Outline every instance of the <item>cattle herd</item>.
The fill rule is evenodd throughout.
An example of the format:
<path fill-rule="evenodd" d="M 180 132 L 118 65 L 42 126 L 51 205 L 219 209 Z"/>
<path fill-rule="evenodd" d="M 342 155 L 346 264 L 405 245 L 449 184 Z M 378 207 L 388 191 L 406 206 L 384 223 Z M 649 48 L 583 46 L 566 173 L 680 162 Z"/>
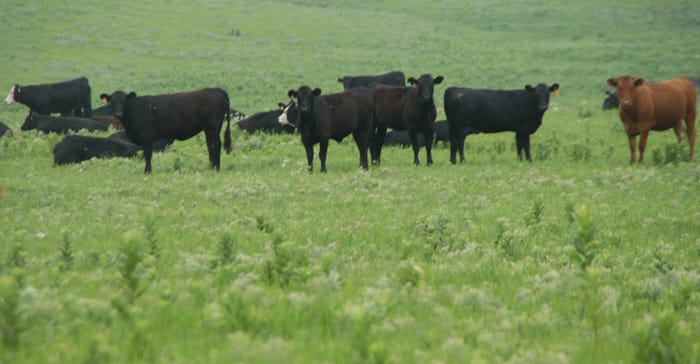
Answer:
<path fill-rule="evenodd" d="M 313 171 L 314 145 L 319 144 L 320 171 L 326 172 L 326 156 L 330 139 L 340 141 L 351 134 L 358 148 L 360 166 L 364 169 L 380 164 L 382 147 L 386 145 L 412 146 L 415 165 L 420 164 L 419 153 L 421 146 L 426 149 L 425 164 L 432 165 L 432 144 L 442 141 L 450 143 L 450 162 L 455 164 L 459 153 L 460 162 L 464 162 L 464 141 L 469 134 L 514 131 L 519 159 L 531 160 L 530 135 L 536 132 L 549 105 L 550 95 L 556 95 L 560 84 L 527 85 L 518 90 L 495 90 L 448 87 L 443 95 L 446 120 L 435 121 L 437 114 L 434 98 L 434 85 L 442 83 L 445 78 L 428 74 L 406 80 L 403 72 L 395 71 L 383 75 L 365 76 L 346 76 L 338 79 L 345 91 L 322 95 L 322 90 L 304 85 L 288 92 L 289 103 L 278 103 L 277 109 L 247 116 L 231 108 L 227 92 L 219 87 L 167 94 L 139 96 L 119 90 L 99 95 L 105 104 L 95 109 L 91 108 L 91 91 L 87 77 L 62 82 L 27 86 L 14 85 L 5 101 L 8 105 L 16 102 L 27 106 L 29 111 L 21 130 L 61 133 L 82 130 L 106 130 L 110 126 L 118 131 L 106 138 L 69 134 L 53 147 L 54 163 L 58 165 L 105 157 L 132 157 L 141 149 L 145 160 L 145 173 L 150 173 L 152 153 L 163 149 L 175 140 L 186 140 L 204 131 L 211 168 L 219 170 L 222 144 L 220 134 L 226 121 L 223 146 L 227 153 L 231 151 L 231 118 L 238 119 L 235 125 L 249 133 L 299 133 L 306 153 L 308 170 Z M 649 131 L 673 129 L 681 143 L 683 133 L 687 135 L 692 160 L 696 135 L 695 125 L 697 92 L 694 82 L 684 77 L 650 84 L 641 78 L 625 76 L 607 79 L 607 84 L 616 90 L 606 94 L 602 109 L 617 109 L 628 136 L 632 163 L 643 161 Z M 12 135 L 12 130 L 0 122 L 0 136 Z"/>

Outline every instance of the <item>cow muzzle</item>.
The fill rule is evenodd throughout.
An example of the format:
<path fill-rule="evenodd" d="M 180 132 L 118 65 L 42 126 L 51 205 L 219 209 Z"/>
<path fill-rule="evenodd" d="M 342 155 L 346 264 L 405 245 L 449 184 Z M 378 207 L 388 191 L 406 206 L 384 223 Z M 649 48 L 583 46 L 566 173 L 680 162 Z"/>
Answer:
<path fill-rule="evenodd" d="M 633 104 L 631 100 L 624 100 L 626 101 L 621 101 L 620 104 L 624 109 L 628 109 L 632 108 Z"/>

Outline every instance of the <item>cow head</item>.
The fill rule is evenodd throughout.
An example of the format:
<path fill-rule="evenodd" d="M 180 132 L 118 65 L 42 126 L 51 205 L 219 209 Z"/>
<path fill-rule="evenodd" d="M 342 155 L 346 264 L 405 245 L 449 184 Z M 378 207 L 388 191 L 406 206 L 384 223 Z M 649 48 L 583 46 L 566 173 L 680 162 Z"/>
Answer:
<path fill-rule="evenodd" d="M 612 87 L 615 87 L 617 91 L 616 93 L 619 101 L 619 104 L 622 108 L 627 109 L 631 108 L 633 105 L 633 97 L 636 92 L 636 88 L 644 84 L 645 80 L 642 78 L 638 78 L 630 76 L 621 76 L 623 77 L 611 78 L 607 80 L 607 84 Z"/>
<path fill-rule="evenodd" d="M 559 84 L 555 82 L 552 86 L 548 86 L 543 83 L 541 83 L 534 87 L 527 85 L 525 86 L 525 90 L 535 95 L 537 101 L 538 109 L 543 112 L 548 109 L 549 103 L 550 93 L 556 93 L 559 88 Z"/>
<path fill-rule="evenodd" d="M 6 104 L 11 104 L 17 102 L 15 98 L 15 95 L 22 92 L 22 90 L 18 84 L 14 84 L 5 101 Z"/>
<path fill-rule="evenodd" d="M 297 91 L 291 90 L 288 92 L 288 96 L 298 105 L 299 111 L 303 114 L 311 112 L 315 97 L 321 95 L 321 89 L 317 88 L 312 90 L 307 86 L 301 86 Z"/>
<path fill-rule="evenodd" d="M 439 84 L 444 80 L 443 76 L 439 76 L 434 78 L 429 74 L 424 74 L 417 79 L 410 77 L 407 81 L 411 86 L 413 88 L 417 89 L 418 95 L 418 102 L 422 104 L 433 103 L 434 84 Z"/>
<path fill-rule="evenodd" d="M 125 101 L 123 105 L 123 112 L 121 120 L 120 120 L 127 131 L 131 128 L 137 125 L 151 124 L 154 120 L 158 108 L 150 102 L 147 98 L 137 97 L 135 92 L 131 92 L 125 97 Z"/>
<path fill-rule="evenodd" d="M 290 90 L 288 94 L 290 98 L 290 102 L 286 105 L 282 103 L 279 104 L 283 112 L 278 118 L 278 122 L 283 125 L 290 125 L 296 128 L 296 125 L 298 121 L 299 109 L 295 102 L 295 98 L 291 95 L 296 92 Z"/>
<path fill-rule="evenodd" d="M 21 127 L 22 132 L 23 131 L 32 130 L 37 128 L 37 123 L 38 123 L 34 114 L 30 109 L 28 116 L 25 119 L 25 121 Z"/>
<path fill-rule="evenodd" d="M 109 108 L 112 113 L 117 119 L 121 119 L 123 115 L 124 110 L 124 106 L 127 100 L 127 94 L 120 90 L 116 90 L 110 96 L 104 93 L 99 96 L 103 101 L 109 105 Z M 134 95 L 135 98 L 135 92 Z"/>

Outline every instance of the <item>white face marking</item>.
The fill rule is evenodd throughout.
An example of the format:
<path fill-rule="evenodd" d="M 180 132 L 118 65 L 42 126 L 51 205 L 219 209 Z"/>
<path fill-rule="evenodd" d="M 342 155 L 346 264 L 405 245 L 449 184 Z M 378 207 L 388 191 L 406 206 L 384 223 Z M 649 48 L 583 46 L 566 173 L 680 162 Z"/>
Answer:
<path fill-rule="evenodd" d="M 292 105 L 293 103 L 290 102 L 285 108 L 283 112 L 278 118 L 278 122 L 283 125 L 291 125 L 291 122 L 290 124 L 287 117 L 287 113 L 289 109 Z"/>
<path fill-rule="evenodd" d="M 17 86 L 13 86 L 5 101 L 6 104 L 11 104 L 16 102 L 14 98 L 15 93 Z"/>

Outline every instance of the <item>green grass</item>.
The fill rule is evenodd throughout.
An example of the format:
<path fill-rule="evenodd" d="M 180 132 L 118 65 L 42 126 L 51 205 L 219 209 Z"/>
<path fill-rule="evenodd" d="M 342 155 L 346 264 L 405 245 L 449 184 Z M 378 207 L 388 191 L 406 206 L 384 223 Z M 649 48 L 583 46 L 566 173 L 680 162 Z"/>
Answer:
<path fill-rule="evenodd" d="M 513 133 L 469 136 L 466 141 L 466 164 L 449 165 L 449 147 L 434 148 L 435 165 L 414 167 L 409 149 L 386 148 L 381 167 L 361 172 L 353 140 L 329 145 L 328 174 L 308 173 L 300 137 L 234 134 L 232 155 L 223 155 L 220 173 L 209 170 L 203 134 L 153 156 L 153 174 L 144 176 L 141 158 L 97 160 L 53 168 L 51 149 L 62 137 L 18 131 L 27 111 L 22 105 L 0 106 L 0 120 L 14 128 L 15 137 L 0 139 L 0 362 L 455 362 L 566 363 L 700 361 L 699 263 L 700 257 L 700 163 L 686 160 L 687 143 L 678 147 L 672 132 L 651 133 L 645 165 L 629 166 L 627 139 L 616 113 L 599 111 L 607 77 L 630 73 L 657 80 L 683 75 L 698 76 L 698 5 L 692 2 L 622 1 L 573 4 L 546 1 L 470 3 L 449 0 L 427 4 L 398 1 L 201 2 L 121 3 L 102 8 L 86 2 L 7 3 L 0 18 L 6 31 L 0 41 L 0 87 L 58 81 L 84 75 L 91 81 L 95 106 L 100 93 L 121 89 L 147 95 L 218 85 L 228 90 L 233 107 L 249 114 L 274 108 L 290 89 L 305 83 L 329 93 L 341 90 L 337 77 L 402 69 L 409 77 L 428 72 L 446 77 L 435 91 L 439 110 L 444 89 L 450 86 L 516 88 L 540 82 L 561 84 L 560 96 L 553 97 L 541 128 L 532 138 L 533 163 L 517 162 Z M 592 228 L 592 260 L 584 271 L 576 261 L 574 242 L 586 226 Z M 585 206 L 590 213 L 585 219 L 575 212 Z"/>

